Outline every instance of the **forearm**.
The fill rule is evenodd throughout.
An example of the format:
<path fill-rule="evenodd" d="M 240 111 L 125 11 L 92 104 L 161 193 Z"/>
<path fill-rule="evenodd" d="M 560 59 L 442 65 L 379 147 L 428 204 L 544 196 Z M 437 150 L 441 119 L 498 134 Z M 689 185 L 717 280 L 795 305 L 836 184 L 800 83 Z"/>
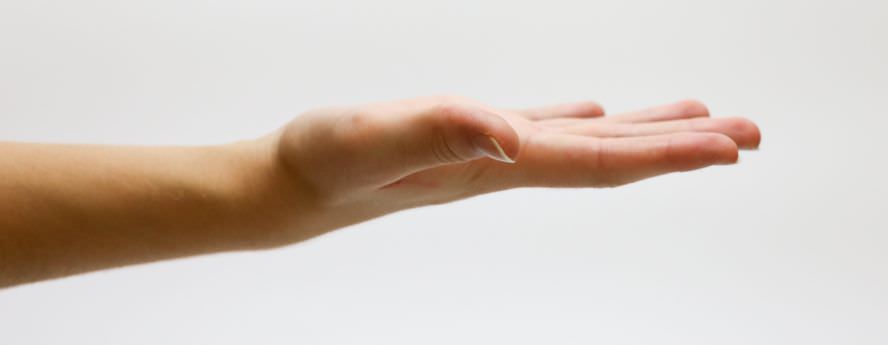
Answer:
<path fill-rule="evenodd" d="M 274 144 L 266 139 L 219 146 L 193 147 L 131 147 L 0 143 L 0 287 L 122 265 L 205 253 L 270 246 L 279 242 L 275 238 L 298 221 L 300 214 L 299 185 L 280 170 Z"/>

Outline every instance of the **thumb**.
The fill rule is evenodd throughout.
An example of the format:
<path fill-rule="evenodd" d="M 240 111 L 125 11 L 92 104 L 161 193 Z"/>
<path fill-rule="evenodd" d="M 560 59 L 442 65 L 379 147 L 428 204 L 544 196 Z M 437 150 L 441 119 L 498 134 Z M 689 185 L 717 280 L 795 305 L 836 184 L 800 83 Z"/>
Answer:
<path fill-rule="evenodd" d="M 509 123 L 502 117 L 493 111 L 477 105 L 458 103 L 445 103 L 397 113 L 375 118 L 374 140 L 363 141 L 368 145 L 364 149 L 368 172 L 390 182 L 407 175 L 421 170 L 449 164 L 461 163 L 484 158 L 488 158 L 507 163 L 513 163 L 520 146 L 519 136 Z"/>
<path fill-rule="evenodd" d="M 416 117 L 415 123 L 405 122 L 403 139 L 413 140 L 419 150 L 413 153 L 415 157 L 404 156 L 405 163 L 411 164 L 411 160 L 416 159 L 417 168 L 427 168 L 442 164 L 460 163 L 486 157 L 506 163 L 514 163 L 520 146 L 517 133 L 505 119 L 489 110 L 477 106 L 448 104 L 436 106 Z"/>

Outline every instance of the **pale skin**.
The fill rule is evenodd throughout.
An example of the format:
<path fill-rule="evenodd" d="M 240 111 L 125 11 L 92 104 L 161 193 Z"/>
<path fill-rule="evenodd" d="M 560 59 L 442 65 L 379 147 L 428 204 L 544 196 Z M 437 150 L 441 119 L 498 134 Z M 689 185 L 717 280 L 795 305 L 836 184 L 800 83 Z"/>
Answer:
<path fill-rule="evenodd" d="M 217 146 L 189 147 L 147 147 L 13 143 L 0 143 L 0 288 L 114 267 L 217 252 L 274 248 L 302 241 L 330 231 L 404 209 L 459 200 L 481 194 L 522 187 L 613 187 L 668 173 L 736 163 L 739 149 L 757 149 L 761 135 L 756 125 L 743 117 L 713 118 L 702 102 L 687 100 L 605 117 L 602 107 L 591 101 L 525 110 L 495 108 L 468 99 L 448 96 L 422 98 L 365 105 L 316 109 L 299 116 L 279 130 L 261 138 Z"/>

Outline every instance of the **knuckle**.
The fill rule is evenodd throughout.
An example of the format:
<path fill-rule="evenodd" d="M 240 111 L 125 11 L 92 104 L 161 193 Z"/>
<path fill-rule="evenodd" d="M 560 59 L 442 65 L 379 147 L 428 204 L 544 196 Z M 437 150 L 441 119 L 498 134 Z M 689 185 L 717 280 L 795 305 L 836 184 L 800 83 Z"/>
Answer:
<path fill-rule="evenodd" d="M 443 94 L 431 97 L 432 101 L 436 103 L 468 103 L 469 99 L 463 96 L 452 94 Z"/>
<path fill-rule="evenodd" d="M 474 120 L 475 113 L 473 108 L 465 103 L 447 101 L 435 103 L 426 114 L 427 125 L 439 131 L 456 130 L 467 130 L 471 127 L 475 127 L 477 121 Z"/>
<path fill-rule="evenodd" d="M 614 166 L 611 160 L 612 155 L 607 145 L 603 145 L 601 141 L 596 141 L 590 147 L 590 151 L 589 156 L 591 159 L 588 164 L 592 173 L 588 175 L 589 179 L 586 183 L 595 188 L 611 188 L 620 186 L 627 183 Z"/>
<path fill-rule="evenodd" d="M 432 138 L 432 142 L 429 148 L 432 150 L 432 154 L 439 163 L 452 163 L 466 160 L 463 155 L 459 154 L 445 134 L 441 131 L 436 131 L 436 134 Z"/>
<path fill-rule="evenodd" d="M 685 155 L 681 153 L 687 149 L 682 150 L 680 145 L 675 142 L 680 136 L 670 136 L 662 147 L 660 152 L 654 156 L 656 158 L 652 161 L 652 165 L 659 167 L 668 167 L 671 169 L 679 171 L 687 171 L 693 168 L 694 162 Z M 705 134 L 701 134 L 701 135 L 707 137 L 697 142 L 697 144 L 704 148 L 713 145 L 712 137 Z M 699 135 L 688 134 L 688 135 L 699 136 Z"/>
<path fill-rule="evenodd" d="M 469 112 L 468 108 L 464 103 L 450 100 L 443 100 L 435 103 L 432 107 L 432 113 L 435 119 L 444 123 L 458 120 L 466 116 Z"/>
<path fill-rule="evenodd" d="M 368 143 L 372 139 L 371 135 L 377 130 L 378 124 L 373 114 L 368 111 L 360 109 L 356 109 L 345 112 L 339 119 L 335 125 L 333 133 L 334 138 L 340 143 L 348 147 L 362 147 Z"/>

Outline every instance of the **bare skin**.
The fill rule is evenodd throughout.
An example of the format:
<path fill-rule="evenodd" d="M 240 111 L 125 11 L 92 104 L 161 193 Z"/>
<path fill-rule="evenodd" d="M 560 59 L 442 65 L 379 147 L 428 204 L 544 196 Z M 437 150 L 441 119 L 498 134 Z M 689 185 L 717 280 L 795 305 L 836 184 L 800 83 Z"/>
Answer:
<path fill-rule="evenodd" d="M 737 162 L 739 149 L 759 147 L 760 133 L 755 124 L 744 118 L 711 118 L 706 107 L 697 101 L 684 101 L 606 117 L 599 104 L 586 102 L 519 111 L 494 108 L 460 97 L 431 97 L 367 105 L 320 109 L 307 112 L 274 133 L 258 139 L 217 146 L 195 147 L 143 147 L 0 143 L 0 288 L 113 267 L 216 252 L 273 248 L 302 241 L 336 229 L 404 209 L 449 202 L 481 194 L 521 187 L 612 187 L 663 174 Z"/>

